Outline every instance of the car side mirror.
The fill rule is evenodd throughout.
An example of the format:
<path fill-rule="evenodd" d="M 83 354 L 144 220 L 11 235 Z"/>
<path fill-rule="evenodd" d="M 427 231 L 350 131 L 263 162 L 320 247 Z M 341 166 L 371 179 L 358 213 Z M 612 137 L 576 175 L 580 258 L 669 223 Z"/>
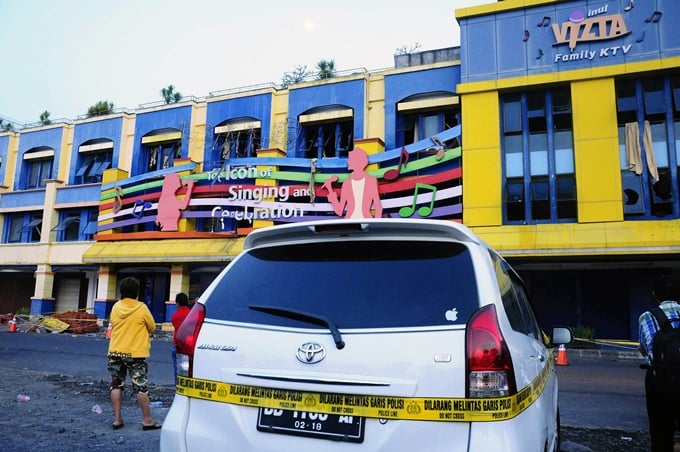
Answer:
<path fill-rule="evenodd" d="M 573 339 L 573 334 L 571 328 L 567 327 L 553 327 L 551 336 L 550 338 L 551 342 L 551 346 L 566 344 L 572 343 Z"/>

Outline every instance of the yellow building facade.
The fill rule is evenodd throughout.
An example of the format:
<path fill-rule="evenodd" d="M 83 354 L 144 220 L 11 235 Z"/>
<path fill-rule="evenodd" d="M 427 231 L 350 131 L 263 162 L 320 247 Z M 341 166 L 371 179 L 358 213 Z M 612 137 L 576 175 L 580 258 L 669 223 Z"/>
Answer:
<path fill-rule="evenodd" d="M 161 103 L 45 125 L 30 125 L 0 133 L 0 284 L 7 289 L 0 299 L 0 311 L 28 310 L 34 315 L 75 309 L 88 310 L 104 321 L 116 299 L 119 278 L 132 275 L 142 280 L 143 298 L 159 323 L 167 322 L 174 311 L 174 295 L 183 291 L 195 299 L 241 249 L 243 237 L 256 228 L 289 222 L 337 217 L 327 187 L 337 191 L 348 176 L 348 153 L 358 146 L 368 154 L 367 172 L 378 179 L 382 217 L 427 218 L 463 222 L 512 262 L 524 277 L 543 325 L 564 323 L 590 330 L 599 338 L 637 339 L 637 316 L 649 307 L 652 278 L 659 273 L 679 273 L 680 262 L 680 36 L 671 29 L 680 9 L 674 1 L 658 0 L 630 8 L 628 0 L 601 2 L 594 7 L 585 1 L 509 0 L 454 11 L 461 30 L 461 46 L 396 56 L 394 69 L 337 72 L 331 79 L 309 79 L 290 86 L 267 84 L 225 90 L 171 104 Z"/>

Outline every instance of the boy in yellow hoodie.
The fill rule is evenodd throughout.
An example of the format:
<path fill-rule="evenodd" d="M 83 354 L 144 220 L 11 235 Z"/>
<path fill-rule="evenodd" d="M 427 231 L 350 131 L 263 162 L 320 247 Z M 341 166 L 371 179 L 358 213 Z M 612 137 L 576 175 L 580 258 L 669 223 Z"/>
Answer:
<path fill-rule="evenodd" d="M 133 392 L 141 409 L 143 417 L 142 424 L 143 430 L 148 430 L 161 428 L 161 424 L 155 421 L 151 414 L 148 390 L 148 366 L 147 359 L 150 355 L 150 333 L 155 330 L 155 322 L 148 308 L 144 303 L 137 300 L 140 284 L 138 280 L 129 276 L 120 282 L 121 299 L 114 304 L 110 316 L 110 321 L 112 325 L 108 355 L 108 371 L 111 376 L 110 396 L 114 414 L 113 429 L 120 429 L 124 424 L 121 414 L 122 396 L 127 373 L 129 373 Z"/>

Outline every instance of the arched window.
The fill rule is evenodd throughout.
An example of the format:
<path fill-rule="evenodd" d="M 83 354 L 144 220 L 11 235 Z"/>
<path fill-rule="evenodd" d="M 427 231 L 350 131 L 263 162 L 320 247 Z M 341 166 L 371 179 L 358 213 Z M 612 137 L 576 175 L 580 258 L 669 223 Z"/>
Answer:
<path fill-rule="evenodd" d="M 460 109 L 458 96 L 447 92 L 431 92 L 433 93 L 420 94 L 408 97 L 397 104 L 396 128 L 396 146 L 400 147 L 416 142 L 458 125 L 460 121 Z"/>
<path fill-rule="evenodd" d="M 232 158 L 245 158 L 256 157 L 255 151 L 261 148 L 261 121 L 251 117 L 241 117 L 224 121 L 214 128 L 214 135 L 212 151 L 212 164 L 207 166 L 214 168 L 222 167 L 226 161 Z"/>
<path fill-rule="evenodd" d="M 20 186 L 24 189 L 29 189 L 42 188 L 46 186 L 46 181 L 52 178 L 52 172 L 55 150 L 49 147 L 42 146 L 33 148 L 25 152 L 23 156 L 23 161 L 22 176 Z"/>
<path fill-rule="evenodd" d="M 176 129 L 168 128 L 154 130 L 143 136 L 141 140 L 142 148 L 143 167 L 149 172 L 170 168 L 174 165 L 174 159 L 181 157 L 182 145 L 182 132 Z"/>
<path fill-rule="evenodd" d="M 299 129 L 297 144 L 299 149 L 303 149 L 303 158 L 323 158 L 346 157 L 353 146 L 354 117 L 352 109 L 341 105 L 330 105 L 309 110 L 298 117 Z"/>
<path fill-rule="evenodd" d="M 111 167 L 114 144 L 112 140 L 102 138 L 89 140 L 80 145 L 78 149 L 78 165 L 76 170 L 74 183 L 78 184 L 93 183 L 98 183 L 102 181 L 103 171 Z"/>

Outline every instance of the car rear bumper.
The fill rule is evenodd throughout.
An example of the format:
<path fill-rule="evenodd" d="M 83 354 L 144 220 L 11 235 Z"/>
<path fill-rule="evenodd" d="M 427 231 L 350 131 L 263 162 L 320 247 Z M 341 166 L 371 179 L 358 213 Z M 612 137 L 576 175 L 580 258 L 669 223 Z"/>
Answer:
<path fill-rule="evenodd" d="M 176 394 L 173 400 L 170 410 L 163 423 L 160 438 L 160 451 L 165 452 L 188 452 L 186 440 L 186 430 L 190 411 L 191 399 L 188 397 Z"/>
<path fill-rule="evenodd" d="M 191 450 L 222 450 L 270 452 L 298 452 L 312 448 L 332 452 L 369 450 L 374 451 L 400 450 L 463 451 L 516 450 L 529 451 L 542 451 L 547 439 L 547 431 L 537 431 L 544 422 L 539 421 L 541 410 L 534 404 L 515 418 L 497 422 L 444 422 L 366 419 L 364 441 L 360 444 L 262 432 L 256 430 L 257 408 L 234 405 L 176 395 L 169 413 L 165 420 L 161 436 L 160 448 L 161 452 L 177 452 Z M 192 410 L 191 422 L 187 421 Z"/>

